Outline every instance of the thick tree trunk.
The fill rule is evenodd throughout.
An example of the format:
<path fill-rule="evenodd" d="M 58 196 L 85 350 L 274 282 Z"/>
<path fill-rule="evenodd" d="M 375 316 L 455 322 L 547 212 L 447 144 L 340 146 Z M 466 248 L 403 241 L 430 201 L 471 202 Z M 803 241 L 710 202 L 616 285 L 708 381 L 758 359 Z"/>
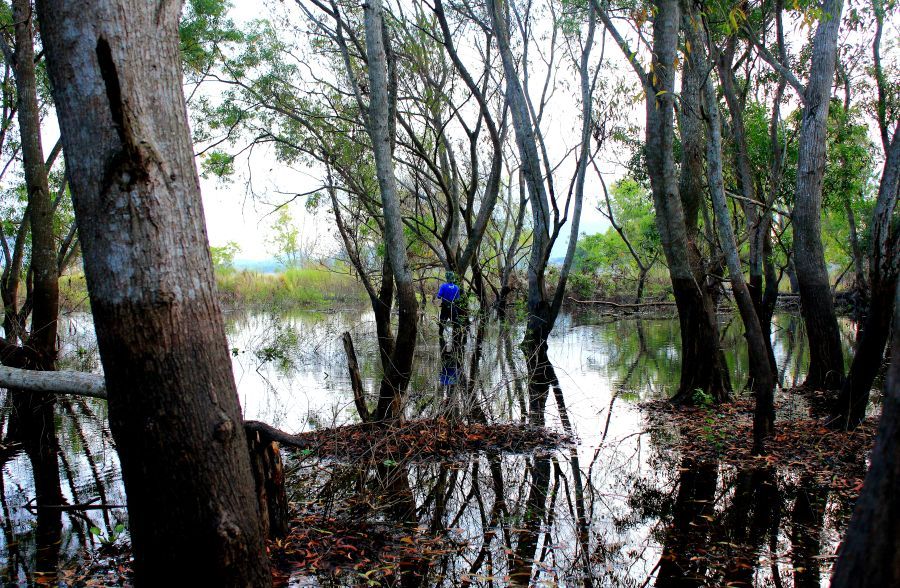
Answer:
<path fill-rule="evenodd" d="M 366 46 L 368 61 L 368 74 L 371 96 L 367 117 L 367 126 L 373 149 L 384 217 L 386 252 L 393 272 L 399 311 L 398 329 L 391 356 L 382 379 L 375 415 L 376 420 L 400 418 L 402 398 L 410 379 L 417 332 L 417 304 L 412 276 L 409 266 L 393 163 L 393 120 L 388 77 L 388 62 L 385 43 L 386 34 L 381 0 L 371 0 L 365 7 Z"/>
<path fill-rule="evenodd" d="M 844 382 L 833 412 L 833 423 L 842 428 L 853 429 L 864 420 L 871 387 L 880 368 L 884 352 L 890 333 L 890 323 L 894 308 L 894 295 L 900 270 L 900 236 L 897 232 L 896 204 L 900 187 L 900 123 L 897 123 L 887 157 L 871 224 L 872 236 L 869 285 L 869 306 L 859 334 L 857 349 L 847 378 Z"/>
<path fill-rule="evenodd" d="M 701 201 L 699 189 L 692 189 L 689 199 L 681 196 L 674 162 L 674 75 L 672 65 L 675 61 L 680 19 L 679 0 L 658 0 L 653 28 L 654 82 L 646 86 L 646 156 L 656 214 L 656 222 L 667 263 L 679 314 L 682 350 L 681 382 L 672 402 L 691 405 L 695 391 L 699 389 L 717 401 L 726 401 L 730 394 L 730 383 L 724 357 L 719 341 L 715 307 L 703 285 L 705 281 L 697 248 L 691 243 L 691 235 L 696 233 L 696 222 Z M 695 148 L 698 136 L 702 147 L 702 126 L 688 131 L 688 113 L 682 113 L 682 134 Z M 696 76 L 700 73 L 692 70 L 685 75 L 694 76 L 692 88 L 699 90 Z M 698 124 L 697 112 L 691 112 L 693 126 Z M 693 155 L 693 159 L 702 162 L 702 153 Z M 685 185 L 687 178 L 682 177 L 681 186 Z"/>
<path fill-rule="evenodd" d="M 835 66 L 837 36 L 840 23 L 843 0 L 826 0 L 823 6 L 823 14 L 814 37 L 809 80 L 804 95 L 804 104 L 798 148 L 798 163 L 795 202 L 792 218 L 794 227 L 794 260 L 801 299 L 801 311 L 805 322 L 810 349 L 810 361 L 805 386 L 820 389 L 834 389 L 840 386 L 844 373 L 842 350 L 821 237 L 822 189 L 825 162 L 826 126 Z"/>
<path fill-rule="evenodd" d="M 873 588 L 900 585 L 900 495 L 897 490 L 900 486 L 900 336 L 900 311 L 895 310 L 893 325 L 895 335 L 892 346 L 892 360 L 888 375 L 879 429 L 862 492 L 857 502 L 841 548 L 832 579 L 832 588 Z M 900 287 L 895 293 L 895 309 L 900 309 Z"/>
<path fill-rule="evenodd" d="M 81 1 L 40 0 L 37 5 L 82 244 L 86 277 L 109 397 L 109 423 L 118 448 L 127 495 L 136 584 L 145 586 L 166 585 L 176 576 L 178 583 L 225 586 L 265 586 L 271 583 L 241 415 L 215 287 L 182 88 L 178 32 L 181 2 L 152 5 L 135 0 Z"/>

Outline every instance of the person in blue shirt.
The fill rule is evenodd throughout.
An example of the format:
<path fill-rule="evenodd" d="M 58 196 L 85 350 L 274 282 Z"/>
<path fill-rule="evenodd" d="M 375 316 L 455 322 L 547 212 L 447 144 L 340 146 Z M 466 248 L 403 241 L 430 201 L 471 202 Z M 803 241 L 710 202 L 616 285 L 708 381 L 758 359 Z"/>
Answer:
<path fill-rule="evenodd" d="M 455 283 L 456 277 L 453 271 L 447 271 L 445 275 L 446 281 L 442 283 L 436 295 L 441 301 L 440 320 L 441 325 L 449 321 L 453 327 L 457 325 L 462 292 L 460 287 Z"/>

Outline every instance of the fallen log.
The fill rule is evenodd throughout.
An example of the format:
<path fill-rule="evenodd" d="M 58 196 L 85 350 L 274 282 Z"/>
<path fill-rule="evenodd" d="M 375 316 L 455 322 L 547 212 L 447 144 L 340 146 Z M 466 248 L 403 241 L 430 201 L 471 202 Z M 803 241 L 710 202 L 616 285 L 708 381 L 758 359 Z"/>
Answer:
<path fill-rule="evenodd" d="M 296 435 L 289 434 L 260 421 L 244 421 L 244 428 L 248 435 L 252 433 L 258 434 L 260 439 L 266 442 L 275 441 L 283 445 L 301 449 L 313 448 L 315 444 L 308 440 Z"/>
<path fill-rule="evenodd" d="M 83 396 L 106 399 L 105 378 L 101 375 L 83 372 L 65 371 L 39 371 L 0 366 L 0 387 L 26 391 L 55 393 L 59 394 Z"/>
<path fill-rule="evenodd" d="M 641 303 L 618 303 L 610 301 L 600 300 L 582 300 L 571 297 L 567 297 L 573 302 L 580 304 L 594 304 L 626 309 L 633 308 L 638 308 L 664 306 L 675 306 L 676 302 L 668 301 L 649 302 Z"/>

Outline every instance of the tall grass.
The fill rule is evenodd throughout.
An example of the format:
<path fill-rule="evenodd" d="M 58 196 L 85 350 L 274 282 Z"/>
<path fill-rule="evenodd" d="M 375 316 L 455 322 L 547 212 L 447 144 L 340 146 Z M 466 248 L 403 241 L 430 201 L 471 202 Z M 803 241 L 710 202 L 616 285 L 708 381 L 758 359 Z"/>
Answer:
<path fill-rule="evenodd" d="M 357 280 L 348 274 L 322 267 L 289 268 L 279 273 L 262 273 L 246 270 L 223 269 L 215 272 L 220 301 L 227 307 L 267 306 L 278 307 L 319 306 L 335 303 L 355 303 L 367 300 L 364 290 Z M 60 277 L 60 292 L 61 306 L 67 310 L 85 310 L 90 307 L 84 275 L 79 272 Z"/>
<path fill-rule="evenodd" d="M 289 268 L 280 273 L 266 274 L 245 270 L 240 271 L 230 270 L 216 272 L 217 282 L 221 300 L 226 306 L 277 306 L 281 307 L 322 305 L 333 302 L 347 303 L 365 300 L 365 292 L 358 282 L 350 275 L 320 267 L 307 267 L 305 268 Z"/>

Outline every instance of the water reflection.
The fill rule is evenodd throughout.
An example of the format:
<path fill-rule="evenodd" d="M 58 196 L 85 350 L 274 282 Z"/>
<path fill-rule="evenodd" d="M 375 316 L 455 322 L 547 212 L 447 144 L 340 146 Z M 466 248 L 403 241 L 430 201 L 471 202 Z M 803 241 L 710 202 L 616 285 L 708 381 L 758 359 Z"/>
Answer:
<path fill-rule="evenodd" d="M 481 453 L 455 456 L 453 460 L 396 463 L 389 454 L 360 464 L 338 463 L 298 454 L 286 460 L 292 471 L 289 499 L 301 511 L 346 518 L 350 525 L 366 521 L 417 535 L 442 538 L 438 547 L 410 552 L 384 562 L 396 575 L 381 578 L 385 584 L 406 586 L 459 585 L 673 586 L 764 585 L 818 586 L 827 579 L 832 555 L 850 510 L 842 497 L 784 471 L 760 468 L 741 472 L 714 461 L 690 462 L 671 452 L 669 442 L 679 431 L 649 430 L 634 402 L 668 396 L 678 383 L 680 363 L 677 320 L 612 319 L 590 315 L 564 315 L 549 341 L 538 387 L 528 385 L 525 359 L 518 347 L 523 332 L 517 325 L 472 319 L 448 347 L 441 346 L 436 319 L 424 319 L 407 410 L 409 417 L 444 416 L 482 422 L 541 422 L 579 437 L 577 446 L 543 454 Z M 11 445 L 15 424 L 10 395 L 0 391 L 2 537 L 0 541 L 0 583 L 69 583 L 69 577 L 52 575 L 96 554 L 124 522 L 122 483 L 102 401 L 62 399 L 42 415 L 48 436 L 35 446 Z M 353 422 L 356 418 L 340 333 L 352 331 L 365 389 L 375 390 L 381 375 L 372 317 L 368 311 L 351 309 L 337 312 L 231 313 L 226 318 L 234 370 L 246 416 L 294 432 Z M 785 313 L 775 317 L 774 346 L 782 387 L 803 381 L 807 352 L 802 321 Z M 76 317 L 68 328 L 67 355 L 79 370 L 97 366 L 84 317 Z M 725 320 L 722 327 L 736 388 L 740 391 L 747 365 L 739 323 Z M 334 568 L 293 572 L 296 585 L 352 585 L 360 579 Z M 802 415 L 807 407 L 800 399 L 788 409 Z M 80 505 L 78 509 L 42 507 Z"/>

